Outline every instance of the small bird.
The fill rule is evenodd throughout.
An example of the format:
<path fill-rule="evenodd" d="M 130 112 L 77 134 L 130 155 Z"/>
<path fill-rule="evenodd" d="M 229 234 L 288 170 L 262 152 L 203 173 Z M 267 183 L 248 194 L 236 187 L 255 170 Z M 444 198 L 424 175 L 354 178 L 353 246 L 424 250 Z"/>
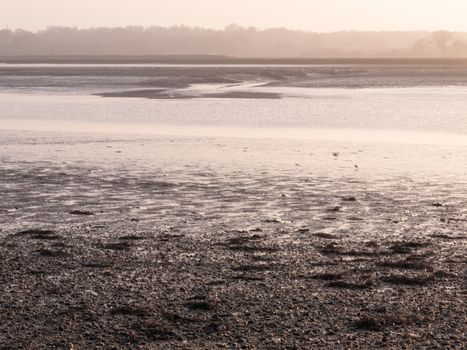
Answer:
<path fill-rule="evenodd" d="M 357 169 L 360 167 L 356 164 L 354 164 L 354 167 Z"/>

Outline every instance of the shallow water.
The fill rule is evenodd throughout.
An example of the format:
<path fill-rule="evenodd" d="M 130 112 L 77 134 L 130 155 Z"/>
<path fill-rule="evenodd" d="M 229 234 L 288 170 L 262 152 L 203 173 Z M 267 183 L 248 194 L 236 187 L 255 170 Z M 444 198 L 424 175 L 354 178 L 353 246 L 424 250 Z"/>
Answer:
<path fill-rule="evenodd" d="M 287 139 L 336 142 L 407 145 L 407 149 L 394 156 L 400 159 L 424 157 L 425 163 L 430 164 L 430 154 L 438 154 L 439 147 L 454 146 L 452 153 L 444 156 L 447 161 L 453 157 L 461 170 L 467 142 L 467 73 L 460 67 L 416 66 L 338 66 L 178 66 L 142 65 L 1 65 L 0 70 L 0 130 L 26 130 L 38 132 L 97 132 L 101 133 L 191 137 L 262 139 Z M 280 94 L 281 99 L 255 98 L 213 98 L 219 95 L 242 91 L 244 97 L 256 93 Z M 169 99 L 124 97 L 127 91 L 144 91 L 143 96 L 155 97 L 151 92 L 158 90 L 168 91 Z M 432 152 L 419 153 L 415 144 L 434 146 Z M 102 97 L 95 94 L 120 92 L 122 97 Z M 439 165 L 433 163 L 432 167 L 435 171 Z"/>
<path fill-rule="evenodd" d="M 43 129 L 49 123 L 53 130 L 56 121 L 87 123 L 89 132 L 94 128 L 110 132 L 119 124 L 131 133 L 131 125 L 138 124 L 167 127 L 191 127 L 186 133 L 193 134 L 193 128 L 210 128 L 231 129 L 233 136 L 248 136 L 244 129 L 251 129 L 251 133 L 265 137 L 276 137 L 268 129 L 290 129 L 282 136 L 291 138 L 295 129 L 295 137 L 303 137 L 304 133 L 298 130 L 359 130 L 358 139 L 365 138 L 362 130 L 397 131 L 411 132 L 407 135 L 403 133 L 394 139 L 417 140 L 409 134 L 422 132 L 467 135 L 467 87 L 460 67 L 401 67 L 343 66 L 339 68 L 324 66 L 295 67 L 277 66 L 240 67 L 212 66 L 133 66 L 103 65 L 78 66 L 30 65 L 1 65 L 0 73 L 0 127 L 29 128 L 26 119 L 41 123 Z M 124 97 L 126 91 L 145 91 L 146 95 L 156 89 L 164 89 L 173 99 L 157 99 L 115 97 L 103 98 L 94 94 L 121 92 Z M 282 99 L 252 98 L 202 98 L 206 95 L 213 97 L 242 91 L 244 97 L 255 93 L 279 94 Z M 423 140 L 429 140 L 444 139 L 434 135 Z M 342 139 L 342 134 L 337 132 L 334 139 Z M 196 98 L 184 99 L 188 95 Z M 112 124 L 105 130 L 106 123 Z"/>

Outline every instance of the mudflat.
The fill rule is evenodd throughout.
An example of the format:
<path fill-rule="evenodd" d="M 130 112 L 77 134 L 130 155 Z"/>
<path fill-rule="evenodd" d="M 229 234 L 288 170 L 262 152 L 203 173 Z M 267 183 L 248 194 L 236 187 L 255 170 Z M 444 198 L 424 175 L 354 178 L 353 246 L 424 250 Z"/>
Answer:
<path fill-rule="evenodd" d="M 0 349 L 116 349 L 235 348 L 255 349 L 421 348 L 462 349 L 466 342 L 466 301 L 467 195 L 465 179 L 425 173 L 417 166 L 423 147 L 392 149 L 399 156 L 395 161 L 372 145 L 259 140 L 192 138 L 157 138 L 101 136 L 52 137 L 28 133 L 2 132 L 0 155 L 1 202 L 0 207 Z M 412 156 L 414 167 L 407 170 Z M 457 151 L 444 150 L 450 156 Z"/>

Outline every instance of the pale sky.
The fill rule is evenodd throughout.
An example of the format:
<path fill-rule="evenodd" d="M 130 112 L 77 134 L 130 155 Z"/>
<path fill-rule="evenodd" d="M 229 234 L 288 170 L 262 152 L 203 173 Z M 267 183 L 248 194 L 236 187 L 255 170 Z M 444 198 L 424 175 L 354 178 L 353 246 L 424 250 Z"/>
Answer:
<path fill-rule="evenodd" d="M 141 25 L 146 26 L 156 25 L 168 26 L 181 24 L 214 28 L 223 28 L 233 22 L 243 26 L 255 26 L 260 28 L 277 27 L 285 27 L 320 32 L 346 30 L 438 30 L 467 31 L 467 0 L 0 0 L 0 28 L 8 27 L 13 29 L 20 28 L 31 30 L 43 29 L 51 25 L 80 27 Z"/>

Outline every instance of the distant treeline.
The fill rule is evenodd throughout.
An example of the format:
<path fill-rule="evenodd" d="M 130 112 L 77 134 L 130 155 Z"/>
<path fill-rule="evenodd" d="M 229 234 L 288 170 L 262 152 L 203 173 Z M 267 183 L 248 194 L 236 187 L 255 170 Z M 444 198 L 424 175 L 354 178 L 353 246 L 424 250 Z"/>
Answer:
<path fill-rule="evenodd" d="M 147 28 L 130 26 L 121 28 L 100 28 L 82 29 L 62 27 L 53 27 L 37 32 L 4 29 L 0 31 L 0 56 L 18 56 L 119 55 L 214 55 L 236 57 L 289 58 L 374 58 L 383 57 L 392 58 L 396 57 L 419 58 L 454 58 L 467 57 L 467 33 L 435 32 L 435 33 L 419 31 L 409 32 L 359 32 L 355 31 L 327 33 L 316 33 L 290 30 L 283 28 L 261 30 L 252 27 L 246 28 L 231 24 L 223 30 L 218 30 L 180 26 L 167 28 L 163 27 L 153 27 Z"/>

